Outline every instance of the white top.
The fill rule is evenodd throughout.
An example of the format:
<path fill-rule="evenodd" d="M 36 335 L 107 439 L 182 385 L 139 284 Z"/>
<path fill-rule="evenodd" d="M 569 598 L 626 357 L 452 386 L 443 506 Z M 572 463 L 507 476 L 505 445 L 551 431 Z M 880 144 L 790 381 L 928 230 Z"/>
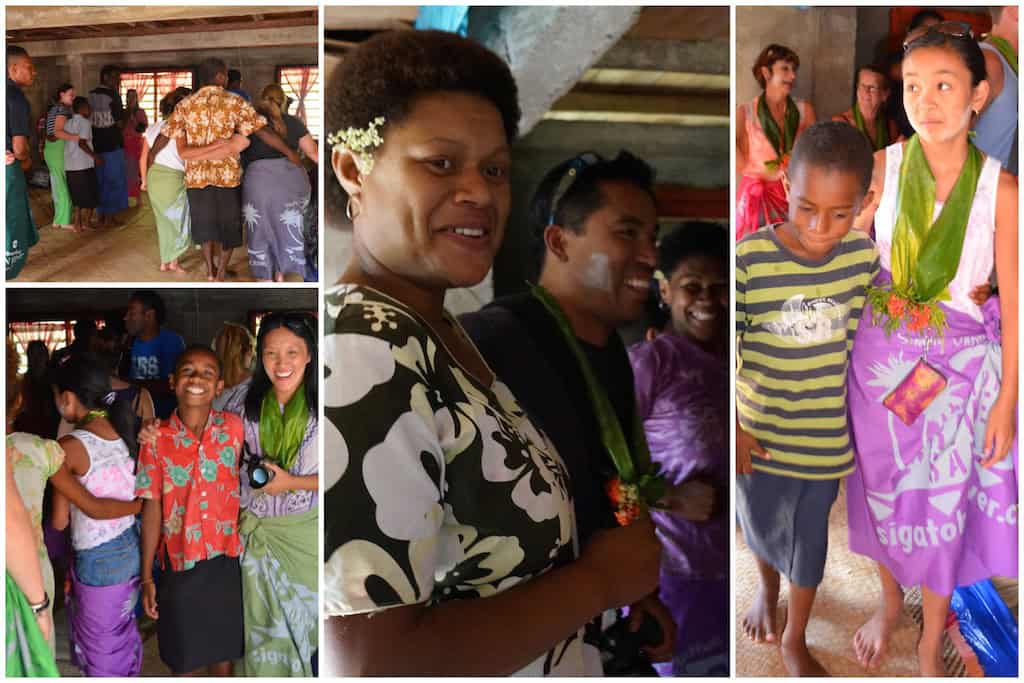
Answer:
<path fill-rule="evenodd" d="M 172 138 L 156 156 L 154 162 L 160 165 L 184 172 L 185 168 L 184 162 L 178 153 L 177 144 L 176 139 Z M 151 149 L 152 148 L 165 123 L 165 120 L 158 120 L 149 126 L 144 135 Z"/>
<path fill-rule="evenodd" d="M 89 470 L 78 478 L 84 488 L 97 497 L 129 501 L 135 498 L 135 464 L 123 439 L 105 440 L 90 432 L 82 429 L 76 429 L 69 434 L 81 442 L 90 460 Z M 92 548 L 115 538 L 134 524 L 134 515 L 105 520 L 95 520 L 71 504 L 71 535 L 73 547 L 77 550 Z"/>
<path fill-rule="evenodd" d="M 65 141 L 64 150 L 65 171 L 78 171 L 94 168 L 95 164 L 93 158 L 82 149 L 77 142 L 71 142 Z M 92 148 L 92 127 L 89 120 L 76 113 L 64 125 L 64 131 L 68 133 L 78 135 L 80 140 L 87 141 Z"/>
<path fill-rule="evenodd" d="M 945 302 L 947 306 L 970 316 L 979 322 L 983 320 L 981 309 L 969 297 L 970 292 L 980 285 L 988 282 L 994 267 L 994 242 L 996 203 L 996 196 L 1001 168 L 998 159 L 988 156 L 984 161 L 969 215 L 962 253 L 956 276 L 949 286 L 951 301 Z M 903 143 L 897 143 L 886 147 L 886 168 L 882 198 L 875 215 L 875 237 L 882 267 L 891 272 L 891 257 L 892 237 L 897 216 L 900 167 L 903 153 Z M 937 218 L 943 203 L 936 201 L 933 217 Z"/>

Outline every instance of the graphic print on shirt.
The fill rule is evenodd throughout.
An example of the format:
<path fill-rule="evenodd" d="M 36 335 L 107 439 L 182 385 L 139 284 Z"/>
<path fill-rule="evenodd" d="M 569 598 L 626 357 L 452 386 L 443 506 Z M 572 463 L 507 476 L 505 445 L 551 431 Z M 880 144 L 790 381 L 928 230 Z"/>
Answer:
<path fill-rule="evenodd" d="M 160 371 L 160 359 L 156 354 L 149 356 L 137 356 L 133 357 L 134 367 L 132 374 L 132 378 L 137 379 L 159 379 L 163 377 Z"/>
<path fill-rule="evenodd" d="M 839 334 L 846 334 L 849 306 L 836 302 L 831 296 L 807 300 L 803 294 L 798 294 L 788 298 L 781 308 L 778 319 L 766 322 L 765 327 L 772 333 L 788 342 L 805 345 L 827 342 Z"/>

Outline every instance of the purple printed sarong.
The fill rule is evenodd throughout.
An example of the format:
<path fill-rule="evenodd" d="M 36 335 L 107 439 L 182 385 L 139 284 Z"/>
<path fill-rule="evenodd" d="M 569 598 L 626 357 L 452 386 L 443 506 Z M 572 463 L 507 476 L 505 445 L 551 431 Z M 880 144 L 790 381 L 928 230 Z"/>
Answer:
<path fill-rule="evenodd" d="M 925 352 L 925 339 L 900 328 L 887 338 L 882 328 L 871 324 L 872 309 L 866 306 L 853 346 L 849 375 L 849 407 L 857 470 L 848 478 L 848 513 L 850 549 L 883 563 L 903 586 L 924 585 L 937 594 L 950 595 L 954 589 L 993 576 L 1016 576 L 1018 567 L 1017 522 L 1017 440 L 1004 460 L 987 470 L 981 467 L 986 423 L 1001 386 L 1001 350 L 998 340 L 998 299 L 992 298 L 984 305 L 985 324 L 944 305 L 948 326 L 943 337 L 932 341 L 927 350 L 927 361 L 947 378 L 947 387 L 909 427 L 881 403 L 900 382 Z"/>
<path fill-rule="evenodd" d="M 95 587 L 80 583 L 71 567 L 71 592 L 66 601 L 70 628 L 71 662 L 90 677 L 133 677 L 139 675 L 142 661 L 142 641 L 135 622 L 134 609 L 139 593 L 139 577 L 134 577 L 128 582 L 111 586 Z"/>

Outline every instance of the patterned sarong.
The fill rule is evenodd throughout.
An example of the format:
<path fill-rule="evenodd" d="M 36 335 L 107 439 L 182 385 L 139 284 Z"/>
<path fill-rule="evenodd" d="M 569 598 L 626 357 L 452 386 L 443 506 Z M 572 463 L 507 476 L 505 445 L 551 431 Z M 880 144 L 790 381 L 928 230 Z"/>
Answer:
<path fill-rule="evenodd" d="M 147 194 L 155 217 L 160 254 L 161 263 L 165 264 L 174 261 L 187 251 L 190 243 L 191 223 L 183 172 L 159 164 L 155 164 L 147 170 Z"/>
<path fill-rule="evenodd" d="M 142 661 L 142 641 L 136 625 L 134 609 L 139 596 L 139 577 L 134 577 L 126 583 L 99 587 L 86 585 L 79 582 L 73 568 L 69 568 L 72 591 L 65 597 L 70 628 L 71 661 L 90 677 L 133 677 L 139 675 Z"/>
<path fill-rule="evenodd" d="M 55 677 L 59 676 L 53 654 L 39 627 L 24 595 L 9 573 L 6 573 L 6 674 L 7 678 L 18 677 Z"/>
<path fill-rule="evenodd" d="M 736 224 L 736 241 L 766 225 L 782 222 L 788 220 L 788 196 L 782 179 L 768 180 L 756 176 L 742 175 L 737 197 Z"/>
<path fill-rule="evenodd" d="M 318 514 L 316 508 L 304 513 L 276 517 L 260 518 L 245 511 L 241 513 L 239 531 L 245 547 L 241 561 L 245 635 L 245 655 L 236 671 L 239 675 L 267 677 L 292 676 L 312 676 L 311 658 L 318 645 Z"/>
<path fill-rule="evenodd" d="M 27 185 L 24 173 L 19 164 L 15 162 L 6 166 L 5 172 L 6 190 L 6 219 L 5 234 L 6 240 L 5 255 L 6 279 L 11 280 L 18 276 L 27 259 L 29 249 L 37 243 L 39 239 L 33 220 L 29 202 Z"/>

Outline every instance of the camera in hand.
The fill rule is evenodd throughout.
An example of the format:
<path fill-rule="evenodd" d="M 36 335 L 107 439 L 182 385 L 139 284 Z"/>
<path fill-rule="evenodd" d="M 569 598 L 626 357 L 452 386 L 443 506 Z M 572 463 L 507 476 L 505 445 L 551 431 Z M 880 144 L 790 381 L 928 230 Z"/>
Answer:
<path fill-rule="evenodd" d="M 246 444 L 244 448 L 247 462 L 247 474 L 250 486 L 254 490 L 260 489 L 269 484 L 275 474 L 273 470 L 265 466 L 265 458 L 260 455 L 252 453 Z"/>

